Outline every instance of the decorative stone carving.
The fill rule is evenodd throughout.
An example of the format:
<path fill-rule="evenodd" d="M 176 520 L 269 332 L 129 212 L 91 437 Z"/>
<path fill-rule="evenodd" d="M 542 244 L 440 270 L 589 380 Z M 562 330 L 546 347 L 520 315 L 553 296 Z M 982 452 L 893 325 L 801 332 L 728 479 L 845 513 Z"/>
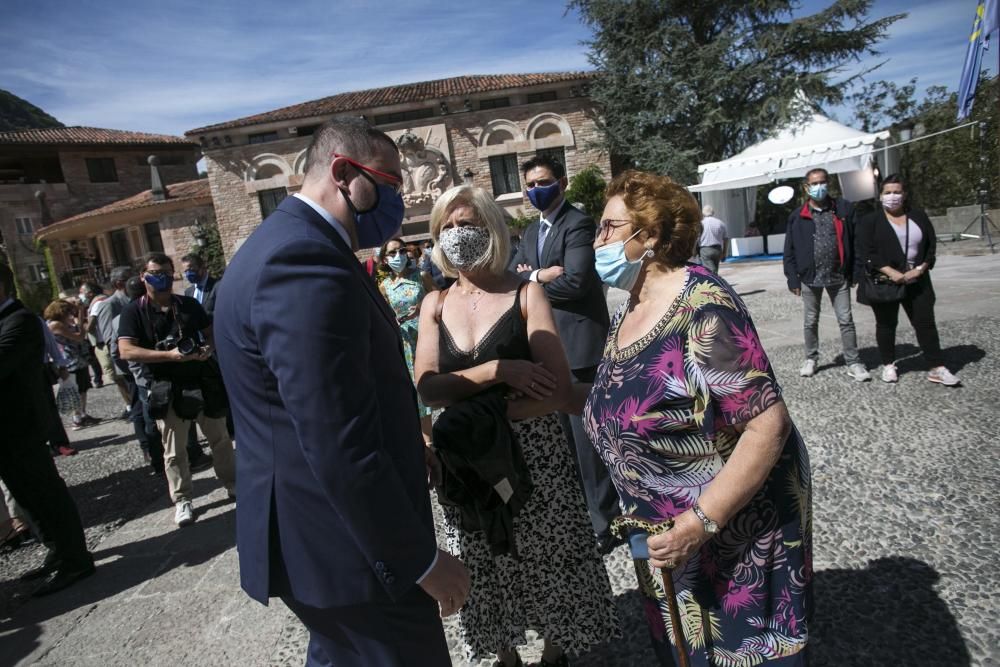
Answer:
<path fill-rule="evenodd" d="M 454 183 L 452 172 L 448 157 L 438 148 L 427 145 L 427 141 L 432 135 L 429 129 L 426 138 L 422 138 L 412 131 L 408 130 L 395 139 L 400 152 L 403 181 L 403 200 L 408 208 L 425 204 L 431 204 Z"/>

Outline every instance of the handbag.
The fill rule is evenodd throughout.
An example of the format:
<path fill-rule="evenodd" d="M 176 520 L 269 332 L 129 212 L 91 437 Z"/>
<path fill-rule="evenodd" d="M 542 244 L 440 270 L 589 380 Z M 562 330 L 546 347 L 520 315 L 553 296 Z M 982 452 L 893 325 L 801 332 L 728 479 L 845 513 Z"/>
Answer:
<path fill-rule="evenodd" d="M 866 301 L 869 303 L 888 303 L 899 302 L 904 298 L 905 294 L 906 284 L 896 284 L 887 276 L 878 271 L 867 273 L 863 276 L 862 287 Z"/>
<path fill-rule="evenodd" d="M 899 302 L 904 298 L 906 290 L 906 284 L 897 284 L 879 270 L 866 272 L 862 279 L 861 289 L 865 300 L 868 304 L 878 304 Z M 904 262 L 908 251 L 909 229 L 909 219 L 906 223 L 905 240 L 903 246 Z"/>

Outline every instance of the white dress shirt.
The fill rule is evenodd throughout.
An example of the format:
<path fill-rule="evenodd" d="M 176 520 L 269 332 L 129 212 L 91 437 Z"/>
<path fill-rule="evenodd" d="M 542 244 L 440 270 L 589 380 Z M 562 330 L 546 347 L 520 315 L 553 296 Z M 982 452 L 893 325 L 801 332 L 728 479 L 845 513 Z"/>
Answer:
<path fill-rule="evenodd" d="M 295 193 L 291 196 L 298 198 L 309 206 L 314 210 L 329 224 L 334 228 L 343 239 L 348 248 L 352 248 L 352 246 L 349 235 L 340 222 L 330 213 L 320 205 L 306 196 L 300 193 Z"/>

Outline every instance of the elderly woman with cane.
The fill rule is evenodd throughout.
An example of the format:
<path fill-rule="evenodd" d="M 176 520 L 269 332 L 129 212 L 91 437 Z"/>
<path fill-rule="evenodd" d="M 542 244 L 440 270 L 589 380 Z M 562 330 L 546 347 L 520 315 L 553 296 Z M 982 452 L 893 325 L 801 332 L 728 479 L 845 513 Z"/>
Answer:
<path fill-rule="evenodd" d="M 810 472 L 805 446 L 791 422 L 774 375 L 744 303 L 724 280 L 700 266 L 685 264 L 700 233 L 701 212 L 691 194 L 668 178 L 629 170 L 614 179 L 607 189 L 608 201 L 595 239 L 596 269 L 604 282 L 630 293 L 613 318 L 602 362 L 583 410 L 587 430 L 608 467 L 621 498 L 627 523 L 650 533 L 633 552 L 653 644 L 661 665 L 805 665 L 808 620 L 811 604 Z M 663 580 L 653 568 L 665 568 Z"/>

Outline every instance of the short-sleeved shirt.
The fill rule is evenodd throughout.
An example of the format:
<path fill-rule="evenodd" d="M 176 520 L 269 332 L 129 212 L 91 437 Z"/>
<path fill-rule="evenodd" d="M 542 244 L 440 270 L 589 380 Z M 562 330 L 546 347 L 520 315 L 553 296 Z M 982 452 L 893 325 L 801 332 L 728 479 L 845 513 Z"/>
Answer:
<path fill-rule="evenodd" d="M 617 345 L 618 329 L 629 307 L 626 301 L 613 318 L 605 353 L 584 410 L 583 422 L 619 493 L 623 512 L 659 521 L 675 517 L 695 504 L 725 465 L 741 437 L 732 427 L 748 422 L 781 399 L 781 390 L 745 305 L 729 284 L 702 267 L 688 266 L 685 287 L 650 333 L 622 350 Z M 735 656 L 731 664 L 759 664 L 771 659 L 800 654 L 808 638 L 806 621 L 811 604 L 811 560 L 810 477 L 807 451 L 794 428 L 772 470 L 753 498 L 673 575 L 679 604 L 711 627 L 715 655 Z M 656 594 L 646 583 L 657 579 L 640 577 L 640 588 L 648 599 L 646 616 L 654 637 L 666 637 L 662 588 Z M 691 663 L 706 665 L 703 657 Z M 704 643 L 695 653 L 704 655 Z"/>
<path fill-rule="evenodd" d="M 129 338 L 140 347 L 147 349 L 156 349 L 157 342 L 163 341 L 172 336 L 176 340 L 185 337 L 197 338 L 201 332 L 210 326 L 210 321 L 203 307 L 192 297 L 174 295 L 171 306 L 164 309 L 145 297 L 128 304 L 121 313 L 118 332 L 120 338 Z M 155 379 L 175 380 L 201 377 L 206 371 L 206 362 L 182 361 L 145 364 Z"/>

